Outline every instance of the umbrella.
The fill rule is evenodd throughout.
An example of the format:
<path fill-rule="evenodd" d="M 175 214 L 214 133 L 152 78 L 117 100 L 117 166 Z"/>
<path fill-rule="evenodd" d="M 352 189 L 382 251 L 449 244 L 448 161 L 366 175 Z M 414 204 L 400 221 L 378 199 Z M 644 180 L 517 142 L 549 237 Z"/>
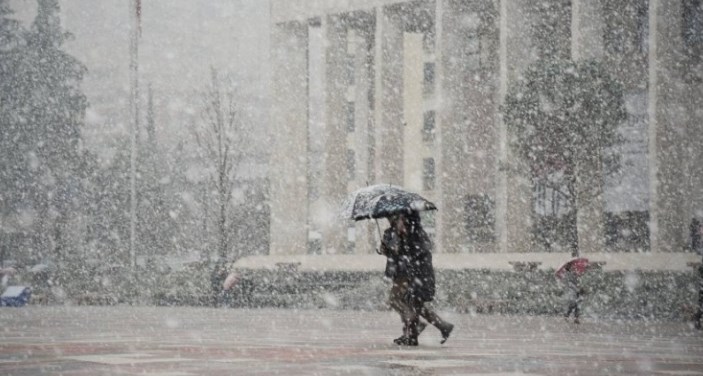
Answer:
<path fill-rule="evenodd" d="M 573 272 L 578 276 L 584 274 L 590 264 L 589 260 L 587 258 L 579 257 L 578 258 L 574 258 L 568 261 L 563 264 L 556 270 L 555 275 L 559 279 L 563 278 L 569 268 Z"/>
<path fill-rule="evenodd" d="M 13 275 L 17 273 L 17 271 L 15 268 L 11 267 L 7 267 L 3 268 L 0 268 L 0 275 Z"/>
<path fill-rule="evenodd" d="M 344 218 L 356 220 L 384 218 L 397 214 L 408 213 L 415 211 L 437 210 L 437 207 L 432 203 L 418 194 L 408 191 L 398 186 L 387 184 L 378 184 L 359 189 L 351 193 L 346 199 L 342 205 L 342 214 Z"/>
<path fill-rule="evenodd" d="M 225 291 L 230 289 L 231 288 L 237 283 L 239 279 L 239 275 L 235 272 L 231 272 L 226 278 L 223 283 L 223 288 Z"/>
<path fill-rule="evenodd" d="M 44 272 L 54 271 L 57 267 L 53 264 L 41 263 L 35 265 L 29 269 L 29 272 L 35 273 Z"/>

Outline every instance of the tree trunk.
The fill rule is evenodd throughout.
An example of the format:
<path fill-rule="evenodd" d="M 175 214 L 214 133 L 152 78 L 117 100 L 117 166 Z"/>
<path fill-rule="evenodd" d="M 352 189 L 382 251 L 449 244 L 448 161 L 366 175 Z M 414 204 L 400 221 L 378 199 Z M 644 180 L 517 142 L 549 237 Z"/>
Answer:
<path fill-rule="evenodd" d="M 579 257 L 580 255 L 579 243 L 578 226 L 578 207 L 574 206 L 572 210 L 574 220 L 571 221 L 569 230 L 571 234 L 570 239 L 570 248 L 572 257 Z"/>
<path fill-rule="evenodd" d="M 579 257 L 580 252 L 579 247 L 578 224 L 578 212 L 579 196 L 577 176 L 578 171 L 576 167 L 573 166 L 568 179 L 569 203 L 571 210 L 573 220 L 569 220 L 569 230 L 570 234 L 569 239 L 570 240 L 569 244 L 572 257 Z"/>
<path fill-rule="evenodd" d="M 226 189 L 226 175 L 223 167 L 221 165 L 221 169 L 219 179 L 219 206 L 220 211 L 219 216 L 219 229 L 218 227 L 219 235 L 219 255 L 220 259 L 225 259 L 227 252 L 226 229 L 226 208 L 227 204 Z"/>

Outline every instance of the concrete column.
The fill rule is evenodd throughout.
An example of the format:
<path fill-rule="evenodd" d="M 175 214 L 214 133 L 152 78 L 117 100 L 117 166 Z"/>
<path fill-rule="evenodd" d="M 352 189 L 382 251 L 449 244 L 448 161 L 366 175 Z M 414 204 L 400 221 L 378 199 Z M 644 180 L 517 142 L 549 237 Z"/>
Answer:
<path fill-rule="evenodd" d="M 404 180 L 401 185 L 412 191 L 420 193 L 423 189 L 423 158 L 427 155 L 423 153 L 424 145 L 422 140 L 423 112 L 423 68 L 424 64 L 423 47 L 423 35 L 419 33 L 404 33 L 403 42 L 404 59 L 403 70 L 403 117 L 404 121 L 403 136 L 403 172 Z"/>
<path fill-rule="evenodd" d="M 446 253 L 456 253 L 464 250 L 466 239 L 464 204 L 465 189 L 460 186 L 465 181 L 463 169 L 466 163 L 464 143 L 463 111 L 458 107 L 465 102 L 460 83 L 462 66 L 459 49 L 463 42 L 456 31 L 462 15 L 458 14 L 457 4 L 453 1 L 438 1 L 437 21 L 438 26 L 436 36 L 439 52 L 437 56 L 438 90 L 437 126 L 441 140 L 441 151 L 438 175 L 442 177 L 439 182 L 441 193 L 438 205 L 440 209 L 437 214 L 437 248 Z"/>
<path fill-rule="evenodd" d="M 402 162 L 403 154 L 402 144 L 403 134 L 403 67 L 403 32 L 400 25 L 399 16 L 386 7 L 376 8 L 375 51 L 375 89 L 374 138 L 375 142 L 374 173 L 377 183 L 383 183 L 402 184 L 403 180 Z"/>
<path fill-rule="evenodd" d="M 308 103 L 307 80 L 307 23 L 290 22 L 282 24 L 278 24 L 273 27 L 271 45 L 273 74 L 272 81 L 273 107 L 272 121 L 276 125 L 274 145 L 270 163 L 273 179 L 271 183 L 271 233 L 270 254 L 305 254 L 307 249 L 308 193 L 307 178 L 307 119 Z"/>
<path fill-rule="evenodd" d="M 530 250 L 531 238 L 532 188 L 529 181 L 525 178 L 524 165 L 514 154 L 510 148 L 511 137 L 506 126 L 501 120 L 497 118 L 496 122 L 499 127 L 499 140 L 500 170 L 497 209 L 497 226 L 500 252 L 522 252 Z M 499 104 L 503 101 L 510 83 L 519 77 L 523 70 L 537 59 L 536 51 L 531 36 L 534 23 L 534 13 L 527 2 L 516 0 L 500 0 L 500 25 L 499 70 Z"/>
<path fill-rule="evenodd" d="M 598 60 L 603 59 L 604 49 L 603 43 L 604 23 L 603 12 L 601 0 L 572 0 L 571 5 L 571 53 L 572 59 L 576 61 L 593 59 Z"/>
<path fill-rule="evenodd" d="M 577 189 L 585 194 L 578 197 L 586 195 L 590 198 L 580 200 L 577 221 L 577 229 L 579 241 L 579 249 L 581 253 L 598 252 L 604 251 L 604 221 L 603 172 L 600 157 L 600 151 L 592 151 L 599 154 L 581 166 L 584 172 L 583 178 L 577 181 Z M 601 3 L 599 0 L 572 0 L 571 15 L 571 56 L 574 61 L 585 60 L 602 60 L 604 51 L 603 44 L 604 21 Z"/>
<path fill-rule="evenodd" d="M 335 15 L 326 17 L 325 27 L 326 39 L 325 58 L 326 82 L 325 86 L 326 138 L 325 154 L 326 160 L 324 199 L 330 212 L 335 212 L 339 207 L 347 193 L 349 178 L 347 166 L 347 127 L 346 122 L 348 79 L 346 75 L 347 61 L 347 38 L 345 26 L 341 17 Z M 322 252 L 328 254 L 337 254 L 346 252 L 348 228 L 355 226 L 346 220 L 329 215 L 329 221 L 323 229 L 322 246 Z"/>
<path fill-rule="evenodd" d="M 326 162 L 326 123 L 325 100 L 325 76 L 326 72 L 325 59 L 325 18 L 312 23 L 308 26 L 309 41 L 308 54 L 308 68 L 309 76 L 308 80 L 309 102 L 308 153 L 309 201 L 309 232 L 310 238 L 320 249 L 312 249 L 313 252 L 321 252 L 321 243 L 322 230 L 329 222 L 335 213 L 328 208 L 327 202 L 324 198 Z"/>
<path fill-rule="evenodd" d="M 436 36 L 442 48 L 437 63 L 440 67 L 439 88 L 440 94 L 438 115 L 442 149 L 440 168 L 441 202 L 439 235 L 443 250 L 447 252 L 480 252 L 495 251 L 496 241 L 489 239 L 495 236 L 495 230 L 490 224 L 479 230 L 484 232 L 480 239 L 470 238 L 466 228 L 468 216 L 477 213 L 468 213 L 465 207 L 467 196 L 487 197 L 494 204 L 497 196 L 496 171 L 499 133 L 496 125 L 497 63 L 498 29 L 494 22 L 498 12 L 493 7 L 493 2 L 483 2 L 467 3 L 458 1 L 442 0 L 438 20 L 441 25 Z M 491 206 L 489 216 L 495 216 L 495 208 Z"/>
<path fill-rule="evenodd" d="M 684 179 L 682 171 L 682 146 L 685 124 L 685 110 L 681 78 L 677 67 L 681 62 L 682 43 L 681 26 L 681 2 L 674 0 L 649 0 L 649 69 L 648 98 L 650 174 L 650 233 L 652 250 L 658 252 L 681 251 L 686 243 L 682 235 L 690 220 L 683 217 L 685 212 L 684 207 L 689 204 L 683 202 Z"/>
<path fill-rule="evenodd" d="M 367 67 L 369 56 L 369 39 L 368 30 L 353 29 L 348 32 L 354 36 L 348 42 L 348 51 L 351 55 L 354 78 L 354 82 L 349 93 L 350 100 L 354 102 L 354 131 L 349 134 L 348 147 L 355 151 L 355 178 L 349 182 L 348 191 L 356 190 L 370 183 L 369 174 L 370 143 L 369 126 L 370 119 L 369 92 L 372 78 Z M 355 223 L 355 246 L 354 253 L 359 254 L 373 253 L 377 243 L 373 234 L 377 232 L 374 221 L 363 220 Z M 361 24 L 361 19 L 356 20 Z"/>

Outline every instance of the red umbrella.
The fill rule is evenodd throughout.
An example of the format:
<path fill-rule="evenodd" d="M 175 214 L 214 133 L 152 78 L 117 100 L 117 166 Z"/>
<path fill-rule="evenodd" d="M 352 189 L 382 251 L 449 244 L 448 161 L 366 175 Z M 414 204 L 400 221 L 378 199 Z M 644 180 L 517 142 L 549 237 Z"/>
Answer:
<path fill-rule="evenodd" d="M 3 268 L 0 268 L 0 275 L 13 275 L 17 273 L 17 271 L 15 268 L 11 267 L 7 267 Z"/>
<path fill-rule="evenodd" d="M 574 258 L 568 261 L 563 264 L 556 270 L 555 275 L 557 278 L 561 279 L 568 270 L 572 271 L 578 276 L 582 275 L 586 271 L 590 264 L 589 260 L 586 258 L 581 257 L 577 258 Z"/>

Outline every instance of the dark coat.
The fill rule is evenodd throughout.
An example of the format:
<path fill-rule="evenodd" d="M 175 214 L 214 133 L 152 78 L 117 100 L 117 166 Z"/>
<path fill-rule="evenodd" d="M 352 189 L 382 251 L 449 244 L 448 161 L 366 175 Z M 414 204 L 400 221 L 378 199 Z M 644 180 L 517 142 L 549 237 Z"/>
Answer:
<path fill-rule="evenodd" d="M 395 281 L 402 280 L 408 280 L 408 300 L 432 301 L 435 294 L 435 279 L 432 261 L 432 243 L 425 231 L 418 225 L 413 225 L 409 234 L 402 237 L 398 236 L 392 228 L 387 229 L 384 233 L 381 245 L 381 253 L 387 256 L 385 275 Z"/>

